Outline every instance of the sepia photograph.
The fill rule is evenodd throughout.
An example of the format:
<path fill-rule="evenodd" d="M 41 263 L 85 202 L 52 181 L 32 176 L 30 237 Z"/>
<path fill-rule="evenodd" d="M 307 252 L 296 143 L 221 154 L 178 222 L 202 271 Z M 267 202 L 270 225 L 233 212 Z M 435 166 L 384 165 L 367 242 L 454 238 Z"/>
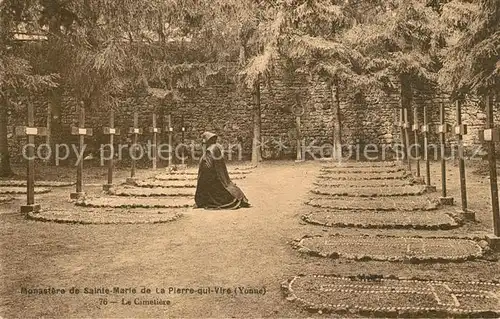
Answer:
<path fill-rule="evenodd" d="M 500 155 L 500 0 L 0 0 L 0 319 L 53 318 L 500 318 L 500 213 L 498 179 Z"/>

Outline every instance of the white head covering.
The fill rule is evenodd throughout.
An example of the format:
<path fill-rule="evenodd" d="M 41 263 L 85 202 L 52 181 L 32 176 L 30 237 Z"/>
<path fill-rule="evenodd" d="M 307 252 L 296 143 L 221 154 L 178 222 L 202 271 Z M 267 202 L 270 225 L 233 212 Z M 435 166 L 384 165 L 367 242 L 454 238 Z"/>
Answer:
<path fill-rule="evenodd" d="M 209 132 L 204 132 L 202 135 L 203 143 L 208 143 L 208 141 L 215 138 L 216 140 L 217 136 L 217 135 L 213 133 Z"/>

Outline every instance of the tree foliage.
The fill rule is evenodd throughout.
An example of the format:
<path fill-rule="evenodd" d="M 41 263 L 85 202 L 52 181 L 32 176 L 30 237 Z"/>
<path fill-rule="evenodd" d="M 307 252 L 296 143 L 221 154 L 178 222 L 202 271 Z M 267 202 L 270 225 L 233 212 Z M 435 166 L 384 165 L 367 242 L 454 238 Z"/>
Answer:
<path fill-rule="evenodd" d="M 0 93 L 7 102 L 12 101 L 12 98 L 24 94 L 32 94 L 37 91 L 46 88 L 56 86 L 57 74 L 48 74 L 39 70 L 34 70 L 33 63 L 40 60 L 39 52 L 34 52 L 17 47 L 14 38 L 14 33 L 20 25 L 27 31 L 33 29 L 33 25 L 32 21 L 35 16 L 35 12 L 33 5 L 30 1 L 22 2 L 11 0 L 7 0 L 0 3 Z"/>
<path fill-rule="evenodd" d="M 369 69 L 379 70 L 379 76 L 386 78 L 392 74 L 419 82 L 430 83 L 437 81 L 437 72 L 440 68 L 439 52 L 445 44 L 444 35 L 440 30 L 437 13 L 419 1 L 394 1 L 385 12 L 378 15 L 372 23 L 363 24 L 352 28 L 345 37 L 368 58 Z"/>
<path fill-rule="evenodd" d="M 455 15 L 461 32 L 456 40 L 445 53 L 447 57 L 444 63 L 444 67 L 440 74 L 440 82 L 451 91 L 455 98 L 459 98 L 468 93 L 488 94 L 497 91 L 500 75 L 500 61 L 499 57 L 500 47 L 500 3 L 495 0 L 481 0 L 478 10 L 470 3 L 459 1 L 454 1 L 449 4 L 449 8 L 461 8 L 460 13 Z M 465 24 L 468 28 L 462 28 Z"/>

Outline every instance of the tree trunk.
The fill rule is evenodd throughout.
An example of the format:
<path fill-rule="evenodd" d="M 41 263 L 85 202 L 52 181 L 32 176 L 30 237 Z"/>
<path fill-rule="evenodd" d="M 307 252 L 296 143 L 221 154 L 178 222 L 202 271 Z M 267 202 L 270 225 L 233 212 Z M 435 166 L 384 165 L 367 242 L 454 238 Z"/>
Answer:
<path fill-rule="evenodd" d="M 50 145 L 50 149 L 52 150 L 52 155 L 49 161 L 50 165 L 56 165 L 56 160 L 54 155 L 55 149 L 55 145 L 60 142 L 63 131 L 62 126 L 61 118 L 62 90 L 59 88 L 53 88 L 48 94 L 49 101 L 47 113 L 47 131 L 46 144 Z M 52 17 L 49 24 L 49 36 L 48 40 L 51 47 L 56 47 L 61 35 L 61 26 L 60 22 L 56 17 Z M 59 73 L 59 56 L 52 56 L 50 63 L 51 67 L 49 69 L 51 73 Z"/>
<path fill-rule="evenodd" d="M 54 154 L 56 148 L 56 144 L 60 143 L 61 139 L 61 135 L 63 131 L 61 119 L 61 114 L 62 94 L 61 90 L 56 88 L 52 90 L 49 94 L 48 117 L 47 126 L 48 126 L 47 130 L 48 136 L 47 134 L 46 142 L 50 147 L 52 151 L 52 155 L 50 161 L 50 165 L 55 165 L 56 160 Z"/>
<path fill-rule="evenodd" d="M 253 133 L 252 154 L 252 163 L 256 165 L 262 160 L 261 149 L 261 116 L 260 93 L 260 76 L 258 76 L 256 82 L 254 86 L 254 105 L 252 110 L 253 116 Z"/>
<path fill-rule="evenodd" d="M 335 80 L 333 85 L 332 83 L 330 87 L 331 89 L 332 98 L 333 124 L 333 158 L 336 160 L 341 160 L 342 156 L 342 132 L 341 121 L 340 98 L 340 88 L 339 81 Z"/>
<path fill-rule="evenodd" d="M 5 100 L 0 94 L 0 177 L 8 177 L 14 175 L 10 165 L 10 155 L 8 145 L 8 130 L 7 126 L 8 122 L 8 118 L 7 105 Z"/>

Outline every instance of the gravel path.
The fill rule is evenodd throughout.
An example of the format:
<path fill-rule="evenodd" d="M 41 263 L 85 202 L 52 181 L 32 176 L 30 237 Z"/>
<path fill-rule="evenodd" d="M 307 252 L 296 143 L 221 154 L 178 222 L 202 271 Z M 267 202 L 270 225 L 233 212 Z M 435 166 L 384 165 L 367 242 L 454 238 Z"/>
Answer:
<path fill-rule="evenodd" d="M 304 212 L 312 210 L 305 204 L 321 167 L 321 163 L 266 162 L 238 183 L 252 203 L 252 208 L 229 211 L 191 210 L 174 222 L 162 224 L 124 225 L 79 225 L 29 221 L 17 211 L 24 198 L 0 206 L 0 254 L 2 265 L 0 272 L 0 316 L 8 318 L 55 317 L 59 318 L 78 317 L 114 318 L 179 317 L 202 318 L 294 317 L 309 318 L 312 314 L 284 298 L 281 288 L 282 281 L 302 273 L 313 274 L 335 273 L 344 276 L 363 274 L 376 274 L 429 279 L 453 280 L 459 278 L 465 281 L 500 280 L 499 262 L 479 261 L 454 264 L 413 264 L 373 261 L 362 262 L 345 259 L 320 259 L 300 254 L 289 243 L 307 234 L 318 234 L 416 236 L 428 234 L 426 230 L 338 228 L 324 227 L 305 223 L 300 219 Z M 468 178 L 470 207 L 477 211 L 478 223 L 469 223 L 457 229 L 432 231 L 433 236 L 483 236 L 491 231 L 491 215 L 488 203 L 487 181 L 471 174 Z M 22 288 L 94 288 L 104 287 L 137 288 L 138 294 L 112 295 L 26 295 L 20 293 Z M 156 294 L 156 288 L 188 288 L 242 288 L 243 292 L 257 292 L 254 294 L 167 294 Z M 68 189 L 56 189 L 50 193 L 36 198 L 43 206 L 60 209 L 72 209 L 74 204 L 69 201 Z M 160 298 L 172 302 L 167 306 L 130 306 L 121 304 L 123 298 L 127 300 Z M 449 194 L 459 200 L 457 168 L 449 165 Z M 153 290 L 150 295 L 139 294 L 142 286 Z M 438 176 L 439 163 L 433 164 L 433 176 Z M 99 305 L 99 297 L 108 299 L 108 305 Z M 100 187 L 85 190 L 99 195 Z M 258 294 L 265 287 L 266 294 Z"/>

